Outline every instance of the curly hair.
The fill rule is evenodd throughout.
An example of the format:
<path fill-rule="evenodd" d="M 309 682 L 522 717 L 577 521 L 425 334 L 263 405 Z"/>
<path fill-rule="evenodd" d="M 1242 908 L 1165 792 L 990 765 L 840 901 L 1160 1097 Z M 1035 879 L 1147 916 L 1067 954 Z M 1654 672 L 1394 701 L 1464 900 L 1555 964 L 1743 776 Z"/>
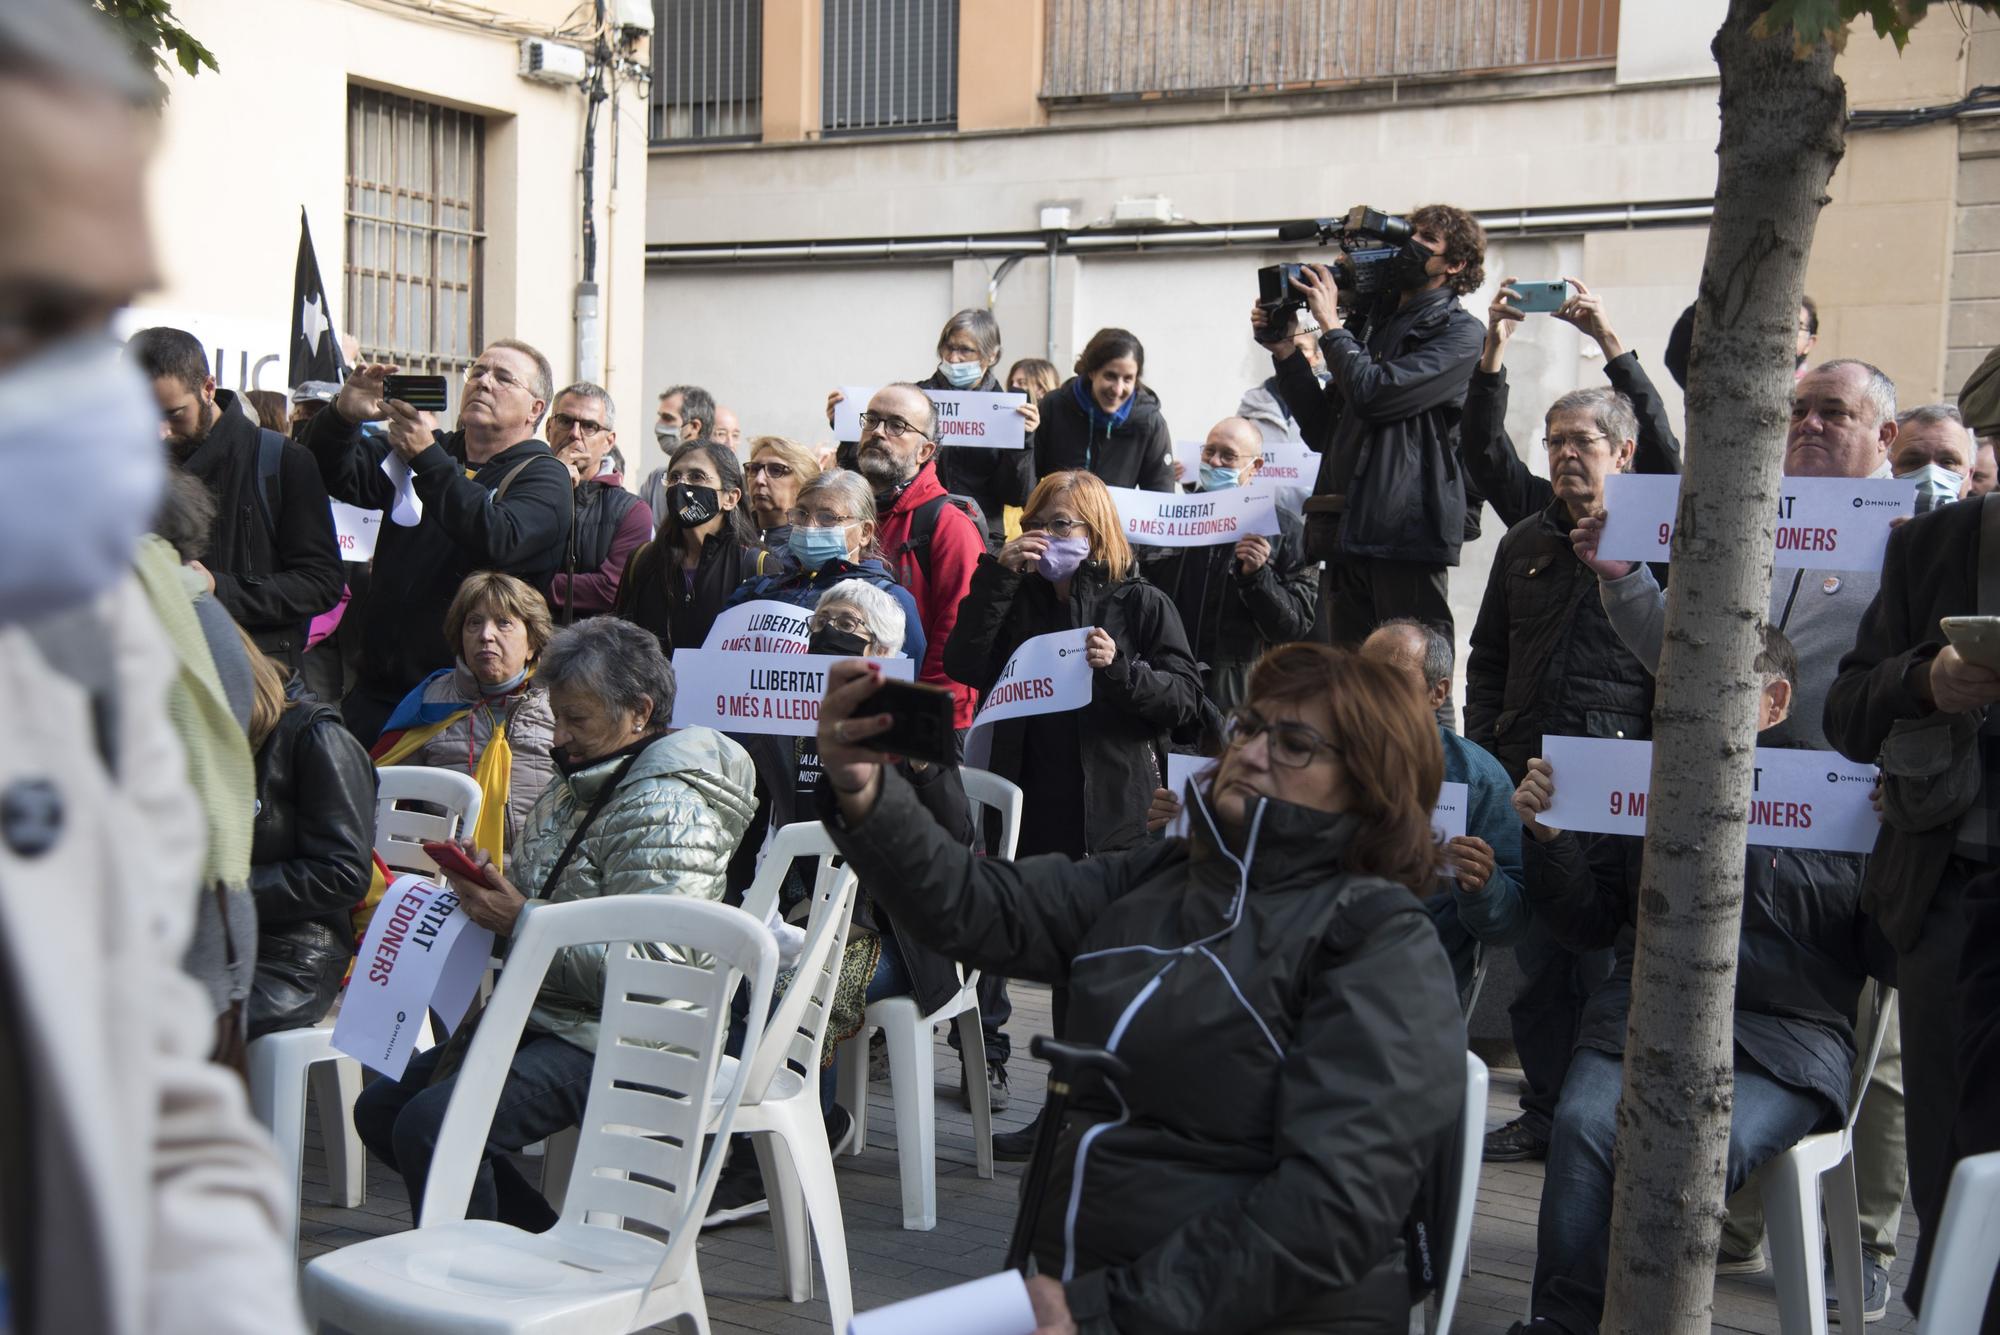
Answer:
<path fill-rule="evenodd" d="M 1483 284 L 1486 235 L 1478 220 L 1467 211 L 1449 205 L 1431 204 L 1416 209 L 1409 217 L 1413 227 L 1435 232 L 1445 242 L 1442 256 L 1447 264 L 1463 263 L 1464 267 L 1447 279 L 1448 288 L 1459 296 L 1469 295 Z"/>

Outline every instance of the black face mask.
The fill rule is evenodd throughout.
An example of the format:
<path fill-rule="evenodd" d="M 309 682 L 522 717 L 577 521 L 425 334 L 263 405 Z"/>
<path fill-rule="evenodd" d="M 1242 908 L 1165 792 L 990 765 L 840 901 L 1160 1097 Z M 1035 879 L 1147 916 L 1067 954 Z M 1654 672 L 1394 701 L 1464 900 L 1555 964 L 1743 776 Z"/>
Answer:
<path fill-rule="evenodd" d="M 1434 254 L 1410 239 L 1406 239 L 1397 258 L 1395 276 L 1401 288 L 1409 290 L 1423 287 L 1432 278 L 1425 267 Z"/>
<path fill-rule="evenodd" d="M 808 653 L 844 657 L 865 657 L 869 650 L 869 642 L 860 635 L 828 627 L 811 632 L 808 643 Z"/>
<path fill-rule="evenodd" d="M 683 483 L 671 485 L 668 492 L 668 509 L 686 527 L 697 527 L 715 518 L 720 512 L 718 490 L 712 487 Z"/>

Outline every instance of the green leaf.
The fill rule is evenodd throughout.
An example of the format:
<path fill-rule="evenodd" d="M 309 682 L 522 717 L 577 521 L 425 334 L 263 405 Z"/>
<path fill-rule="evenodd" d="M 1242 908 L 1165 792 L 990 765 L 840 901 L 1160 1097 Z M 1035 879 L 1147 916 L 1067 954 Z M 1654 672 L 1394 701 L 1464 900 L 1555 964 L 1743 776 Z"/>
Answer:
<path fill-rule="evenodd" d="M 219 65 L 214 53 L 188 31 L 174 17 L 170 0 L 89 0 L 95 7 L 114 21 L 139 59 L 153 70 L 159 99 L 164 102 L 169 90 L 164 76 L 176 65 L 192 78 L 203 68 L 219 73 Z"/>

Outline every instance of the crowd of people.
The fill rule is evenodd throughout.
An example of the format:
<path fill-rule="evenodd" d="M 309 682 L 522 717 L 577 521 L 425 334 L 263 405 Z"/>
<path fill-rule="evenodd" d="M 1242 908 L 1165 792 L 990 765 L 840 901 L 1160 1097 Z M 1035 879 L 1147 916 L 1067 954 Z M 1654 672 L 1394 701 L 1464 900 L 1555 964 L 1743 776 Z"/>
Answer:
<path fill-rule="evenodd" d="M 452 884 L 466 917 L 505 943 L 528 903 L 647 893 L 740 903 L 772 831 L 818 818 L 860 879 L 819 1082 L 829 1144 L 848 1138 L 832 1056 L 883 996 L 935 1004 L 977 967 L 987 1069 L 961 1069 L 962 1088 L 1007 1104 L 1009 978 L 1050 985 L 1058 1035 L 1115 1053 L 1127 1074 L 1076 1090 L 1064 1121 L 995 1137 L 999 1158 L 1055 1145 L 1030 1287 L 1041 1331 L 1399 1330 L 1423 1287 L 1465 1088 L 1466 1019 L 1491 952 L 1513 949 L 1522 979 L 1507 1014 L 1525 1077 L 1521 1117 L 1487 1134 L 1487 1160 L 1547 1160 L 1527 1335 L 1594 1335 L 1601 1317 L 1643 839 L 1545 824 L 1561 782 L 1543 739 L 1650 737 L 1670 570 L 1601 555 L 1613 476 L 1681 470 L 1676 423 L 1600 296 L 1576 278 L 1554 314 L 1602 349 L 1604 379 L 1545 405 L 1543 477 L 1508 436 L 1506 352 L 1525 315 L 1507 278 L 1481 321 L 1461 301 L 1484 284 L 1485 234 L 1461 208 L 1417 208 L 1386 292 L 1361 298 L 1338 264 L 1305 266 L 1295 311 L 1257 305 L 1247 331 L 1272 367 L 1181 465 L 1137 334 L 1099 329 L 1072 367 L 1006 356 L 989 311 L 950 315 L 930 374 L 872 391 L 850 442 L 758 435 L 692 382 L 659 393 L 652 433 L 667 459 L 641 483 L 628 470 L 610 393 L 557 379 L 534 340 L 495 338 L 466 368 L 452 423 L 388 394 L 385 361 L 271 402 L 218 387 L 198 337 L 164 325 L 108 345 L 105 318 L 152 282 L 139 191 L 145 82 L 90 23 L 41 3 L 0 13 L 0 157 L 37 188 L 0 198 L 0 675 L 0 830 L 8 849 L 0 917 L 0 1010 L 0 1329 L 290 1330 L 299 1324 L 268 1158 L 229 1074 L 254 1040 L 328 1017 L 386 878 L 373 853 L 379 774 L 401 764 L 460 771 L 483 795 Z M 1840 1123 L 1867 1073 L 1855 1146 L 1871 1320 L 1884 1313 L 1905 1195 L 1931 1245 L 1955 1159 L 1996 1146 L 1995 1044 L 2000 675 L 1940 638 L 1939 619 L 2000 608 L 1994 451 L 1948 403 L 1898 409 L 1894 384 L 1866 360 L 1812 361 L 1819 313 L 1800 309 L 1787 476 L 1906 480 L 1917 500 L 1879 570 L 1781 569 L 1755 661 L 1761 744 L 1831 750 L 1882 769 L 1875 853 L 1750 845 L 1736 983 L 1734 1095 L 1720 1272 L 1764 1265 L 1756 1173 L 1802 1136 Z M 563 951 L 543 984 L 486 1141 L 470 1213 L 537 1231 L 556 1217 L 512 1156 L 580 1120 L 598 1040 L 603 948 Z M 805 614 L 807 652 L 835 659 L 816 722 L 795 737 L 676 726 L 676 653 L 706 648 L 722 617 L 764 602 Z M 1017 857 L 1003 861 L 967 801 L 962 768 L 981 704 L 1026 644 L 1079 635 L 1088 701 L 980 728 L 982 763 L 1023 790 Z M 1302 506 L 1276 491 L 1273 528 L 1209 546 L 1132 542 L 1120 494 L 1256 492 L 1269 450 L 1303 444 L 1322 460 Z M 361 1140 L 421 1198 L 464 1046 L 454 1038 L 367 1088 L 353 1112 Z M 896 721 L 869 706 L 896 658 L 950 710 L 950 755 L 895 758 L 866 745 Z M 1449 573 L 1489 505 L 1505 526 L 1471 633 L 1460 733 Z M 936 392 L 1018 393 L 1022 449 L 942 443 Z M 730 1153 L 706 1220 L 718 1228 L 769 1208 L 753 1157 Z M 384 516 L 369 560 L 344 560 L 333 502 Z M 102 485 L 40 488 L 51 442 Z M 1881 1059 L 1867 1066 L 1867 998 L 1891 987 Z M 1462 834 L 1434 828 L 1444 786 L 1463 786 Z M 779 917 L 804 913 L 811 876 L 786 874 Z M 147 1219 L 143 1247 L 106 1221 Z M 1681 331 L 1662 360 L 1684 373 Z"/>

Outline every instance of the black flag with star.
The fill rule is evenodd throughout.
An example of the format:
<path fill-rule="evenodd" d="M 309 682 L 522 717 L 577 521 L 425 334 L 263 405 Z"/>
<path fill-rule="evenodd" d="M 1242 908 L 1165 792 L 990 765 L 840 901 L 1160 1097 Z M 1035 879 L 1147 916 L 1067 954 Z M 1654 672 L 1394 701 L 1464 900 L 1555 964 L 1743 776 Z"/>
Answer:
<path fill-rule="evenodd" d="M 329 303 L 323 287 L 305 212 L 301 207 L 301 233 L 296 262 L 294 293 L 291 305 L 291 339 L 288 384 L 294 388 L 308 381 L 341 382 L 348 370 L 339 345 Z"/>

